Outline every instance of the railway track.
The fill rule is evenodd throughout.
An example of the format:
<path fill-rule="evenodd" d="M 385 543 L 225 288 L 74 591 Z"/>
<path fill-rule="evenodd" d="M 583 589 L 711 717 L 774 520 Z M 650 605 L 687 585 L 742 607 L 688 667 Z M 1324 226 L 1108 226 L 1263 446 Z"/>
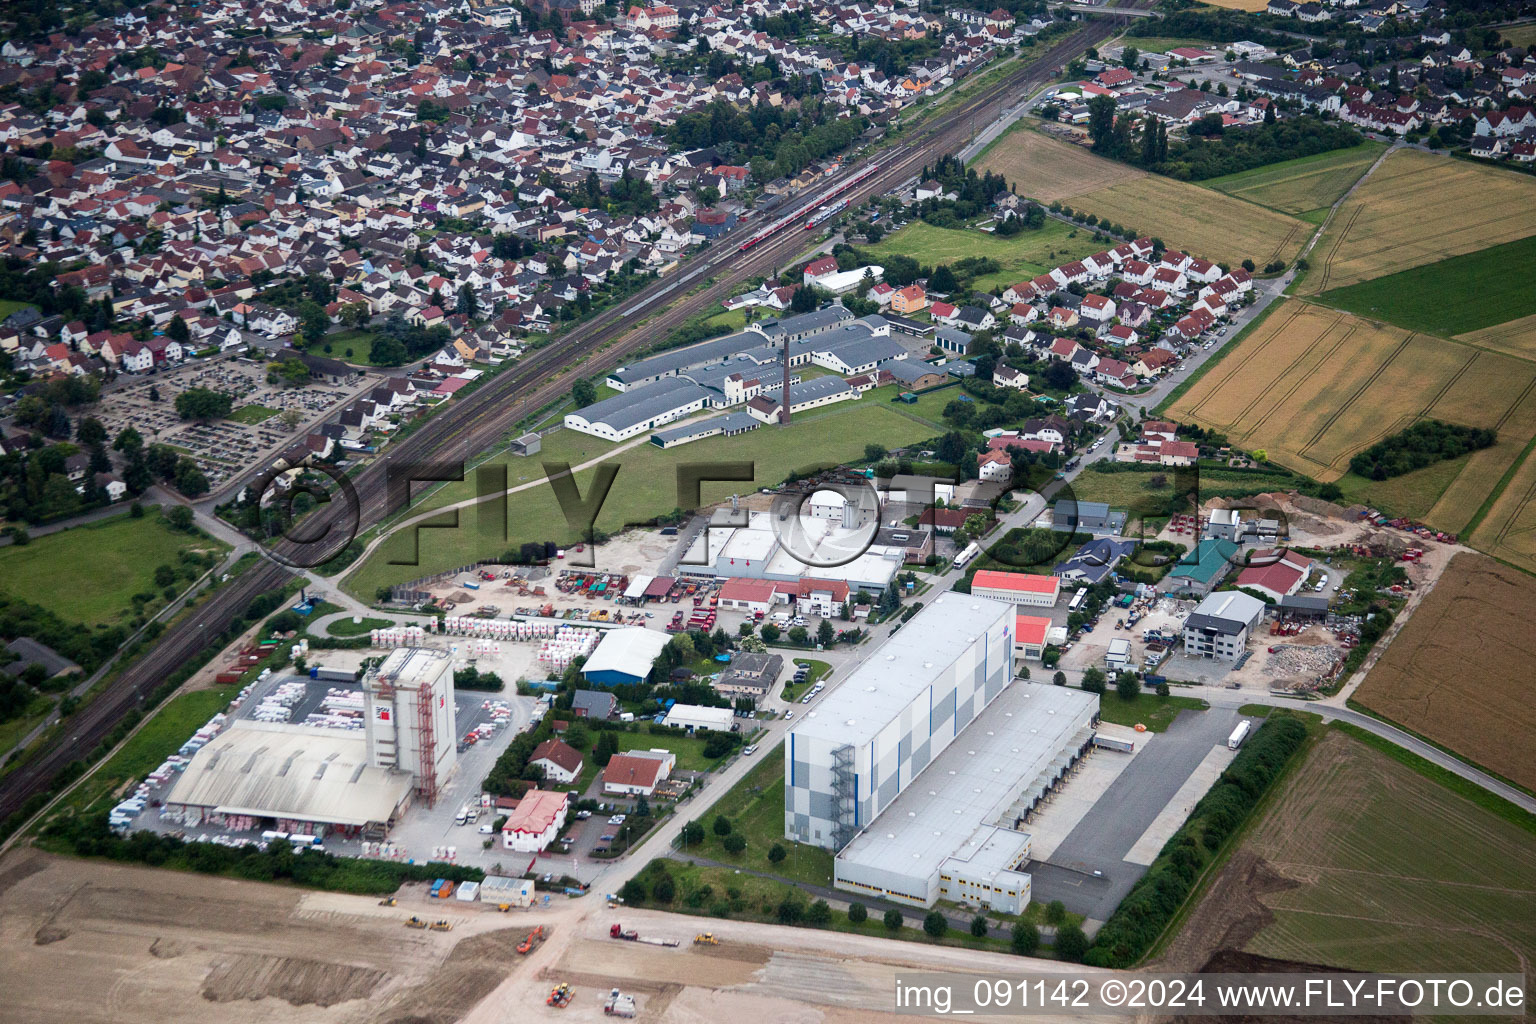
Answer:
<path fill-rule="evenodd" d="M 502 441 L 523 416 L 568 392 L 571 381 L 560 372 L 586 361 L 583 373 L 605 370 L 672 333 L 700 309 L 716 305 L 750 277 L 770 274 L 792 260 L 809 243 L 805 232 L 792 227 L 744 252 L 738 247 L 756 228 L 748 225 L 724 237 L 676 278 L 657 282 L 578 326 L 459 401 L 415 433 L 391 446 L 389 457 L 365 468 L 353 483 L 358 499 L 358 533 L 373 526 L 408 504 L 388 486 L 387 466 L 463 460 Z M 48 790 L 61 770 L 96 747 L 126 714 L 231 623 L 257 595 L 293 579 L 292 569 L 264 559 L 167 631 L 68 722 L 68 727 L 51 745 L 0 781 L 0 821 L 20 809 L 34 795 Z M 881 171 L 847 194 L 855 206 L 873 195 L 890 193 L 940 156 L 960 149 L 976 125 L 989 123 L 1027 93 L 1049 81 L 1058 67 L 1112 34 L 1120 18 L 1088 23 L 1059 40 L 1026 66 L 990 85 L 877 156 Z M 345 503 L 332 502 L 310 516 L 312 530 L 338 527 L 350 512 Z M 852 169 L 813 188 L 796 201 L 825 197 Z M 711 282 L 691 297 L 687 291 L 700 281 Z M 640 327 L 626 329 L 626 323 L 649 317 Z"/>

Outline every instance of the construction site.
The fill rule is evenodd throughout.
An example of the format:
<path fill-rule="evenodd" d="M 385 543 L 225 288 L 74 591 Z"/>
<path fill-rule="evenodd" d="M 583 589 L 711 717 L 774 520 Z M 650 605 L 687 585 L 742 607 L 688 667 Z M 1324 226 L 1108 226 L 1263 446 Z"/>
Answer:
<path fill-rule="evenodd" d="M 100 1020 L 127 1022 L 264 1022 L 279 1018 L 292 1024 L 503 1024 L 508 1020 L 596 1021 L 633 1011 L 641 1020 L 685 1024 L 737 1019 L 850 1024 L 890 1010 L 893 979 L 901 969 L 979 972 L 1063 969 L 1066 965 L 956 947 L 892 942 L 876 937 L 611 908 L 591 897 L 502 914 L 489 904 L 429 904 L 425 886 L 407 886 L 394 900 L 326 893 L 59 857 L 25 848 L 0 859 L 0 951 L 7 965 L 9 1018 L 44 1024 Z"/>

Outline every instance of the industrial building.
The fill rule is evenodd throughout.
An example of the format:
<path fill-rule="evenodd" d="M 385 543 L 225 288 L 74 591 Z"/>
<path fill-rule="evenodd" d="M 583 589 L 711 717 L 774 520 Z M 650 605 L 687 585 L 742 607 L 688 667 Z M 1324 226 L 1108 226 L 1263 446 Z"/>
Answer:
<path fill-rule="evenodd" d="M 714 707 L 679 703 L 673 705 L 668 709 L 662 724 L 668 726 L 682 729 L 689 733 L 700 731 L 730 731 L 734 724 L 734 713 L 730 707 Z"/>
<path fill-rule="evenodd" d="M 1209 594 L 1225 577 L 1233 564 L 1232 560 L 1239 550 L 1238 545 L 1231 541 L 1215 538 L 1206 538 L 1198 543 L 1193 551 L 1186 553 L 1166 576 L 1160 587 L 1164 592 L 1203 595 Z"/>
<path fill-rule="evenodd" d="M 610 441 L 624 441 L 703 409 L 711 403 L 712 392 L 690 380 L 672 377 L 589 405 L 564 417 L 564 426 Z"/>
<path fill-rule="evenodd" d="M 905 541 L 900 546 L 871 543 L 862 553 L 837 565 L 823 562 L 840 561 L 839 553 L 849 537 L 858 532 L 832 520 L 798 516 L 796 522 L 785 524 L 771 513 L 751 512 L 746 526 L 712 525 L 695 536 L 676 567 L 682 573 L 697 576 L 762 579 L 795 584 L 809 573 L 829 584 L 841 584 L 853 591 L 882 592 L 904 567 L 906 556 Z M 796 551 L 811 555 L 817 564 L 809 564 L 786 546 L 785 537 L 793 533 Z"/>
<path fill-rule="evenodd" d="M 755 706 L 768 697 L 782 671 L 783 659 L 779 654 L 740 652 L 735 652 L 729 665 L 714 684 L 716 693 L 733 700 L 750 699 Z"/>
<path fill-rule="evenodd" d="M 976 596 L 1012 603 L 1017 606 L 1051 608 L 1058 600 L 1061 580 L 1055 576 L 982 569 L 974 574 L 971 585 L 971 593 Z"/>
<path fill-rule="evenodd" d="M 938 596 L 787 733 L 785 836 L 837 851 L 869 825 L 955 738 L 1005 688 L 1012 675 L 1014 606 L 968 595 L 949 593 Z"/>
<path fill-rule="evenodd" d="M 644 682 L 657 658 L 670 640 L 667 634 L 642 627 L 625 627 L 605 632 L 597 647 L 584 664 L 581 671 L 586 681 L 595 685 L 609 686 Z"/>
<path fill-rule="evenodd" d="M 887 807 L 839 852 L 834 862 L 835 887 L 923 909 L 942 899 L 980 903 L 995 913 L 1020 913 L 1030 902 L 1031 878 L 1022 869 L 1030 857 L 1031 837 L 1024 827 L 1040 801 L 1059 785 L 1092 744 L 1098 710 L 1097 696 L 1074 689 L 1020 681 L 1011 683 Z"/>
<path fill-rule="evenodd" d="M 556 837 L 566 821 L 570 804 L 570 793 L 531 789 L 524 793 L 516 808 L 510 811 L 502 828 L 503 848 L 510 851 L 536 853 L 546 848 Z"/>
<path fill-rule="evenodd" d="M 238 720 L 198 750 L 164 801 L 168 811 L 188 825 L 245 818 L 251 827 L 319 835 L 334 833 L 380 839 L 414 798 L 434 803 L 456 763 L 455 712 L 450 655 L 446 652 L 420 648 L 397 648 L 363 679 L 363 728 L 354 730 L 329 729 L 290 723 Z"/>
<path fill-rule="evenodd" d="M 1184 650 L 1188 655 L 1234 662 L 1245 651 L 1248 636 L 1264 615 L 1266 605 L 1259 599 L 1237 591 L 1225 591 L 1209 594 L 1185 621 L 1183 632 Z"/>
<path fill-rule="evenodd" d="M 1018 614 L 1015 619 L 1015 640 L 1014 653 L 1016 658 L 1025 660 L 1038 661 L 1042 658 L 1046 645 L 1051 642 L 1052 620 L 1047 616 L 1037 616 Z"/>
<path fill-rule="evenodd" d="M 1053 507 L 1052 528 L 1057 531 L 1089 534 L 1096 537 L 1121 535 L 1126 523 L 1127 515 L 1124 510 L 1111 509 L 1106 503 L 1086 501 L 1068 498 L 1058 500 Z"/>

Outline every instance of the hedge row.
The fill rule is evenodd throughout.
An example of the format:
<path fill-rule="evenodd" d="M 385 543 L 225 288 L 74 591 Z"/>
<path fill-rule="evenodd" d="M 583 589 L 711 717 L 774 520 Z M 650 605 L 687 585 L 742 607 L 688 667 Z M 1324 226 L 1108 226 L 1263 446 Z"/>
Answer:
<path fill-rule="evenodd" d="M 75 854 L 182 869 L 235 878 L 263 881 L 286 880 L 306 887 L 366 895 L 388 895 L 405 882 L 445 878 L 457 881 L 481 881 L 485 876 L 481 869 L 443 863 L 410 864 L 339 857 L 323 852 L 294 853 L 288 843 L 271 843 L 265 851 L 253 846 L 234 848 L 211 843 L 191 842 L 146 831 L 136 831 L 124 838 L 108 827 L 106 812 L 74 818 L 63 818 L 49 824 L 42 834 L 47 838 L 67 842 Z"/>
<path fill-rule="evenodd" d="M 1099 932 L 1083 961 L 1094 966 L 1121 968 L 1132 966 L 1146 954 L 1192 891 L 1200 875 L 1306 740 L 1306 728 L 1299 719 L 1278 712 L 1263 723 L 1203 799 L 1197 804 L 1186 823 L 1170 838 L 1146 874 L 1139 880 Z"/>

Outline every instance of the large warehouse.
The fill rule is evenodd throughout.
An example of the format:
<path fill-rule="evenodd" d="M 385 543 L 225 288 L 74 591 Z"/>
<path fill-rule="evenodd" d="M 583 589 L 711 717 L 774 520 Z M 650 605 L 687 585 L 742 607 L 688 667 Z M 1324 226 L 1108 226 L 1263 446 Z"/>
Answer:
<path fill-rule="evenodd" d="M 1059 597 L 1061 579 L 1055 576 L 983 569 L 974 574 L 971 585 L 971 593 L 976 596 L 1008 602 L 1018 606 L 1051 608 L 1055 605 Z"/>
<path fill-rule="evenodd" d="M 1013 605 L 949 592 L 937 597 L 789 731 L 787 735 L 785 833 L 789 838 L 835 850 L 841 849 L 895 800 L 900 792 L 1006 687 L 1012 675 L 1014 609 Z"/>
<path fill-rule="evenodd" d="M 607 631 L 592 654 L 583 665 L 582 674 L 588 682 L 597 685 L 609 686 L 644 682 L 656 658 L 671 640 L 667 634 L 642 627 L 626 627 Z"/>
<path fill-rule="evenodd" d="M 919 907 L 930 907 L 939 899 L 979 902 L 1000 913 L 1020 913 L 1030 902 L 1031 877 L 1019 869 L 1030 859 L 1031 836 L 1021 828 L 1034 808 L 1060 781 L 1091 745 L 1099 698 L 1080 690 L 1014 681 L 889 806 L 838 854 L 833 865 L 835 887 Z"/>

